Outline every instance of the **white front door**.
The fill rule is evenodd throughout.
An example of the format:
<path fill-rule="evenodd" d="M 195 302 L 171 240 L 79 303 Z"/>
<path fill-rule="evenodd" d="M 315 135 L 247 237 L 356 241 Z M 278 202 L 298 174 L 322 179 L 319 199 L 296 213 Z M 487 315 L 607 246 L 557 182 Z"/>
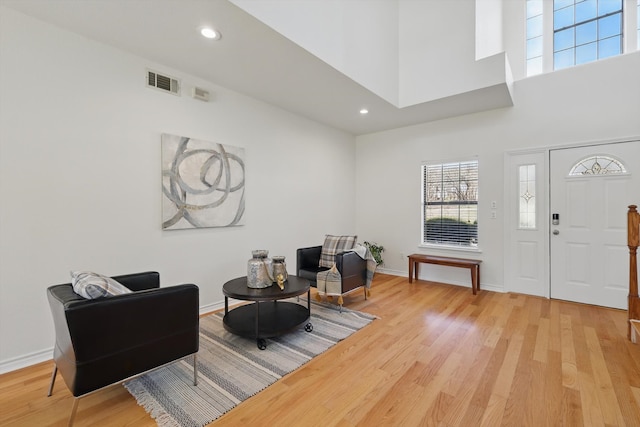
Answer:
<path fill-rule="evenodd" d="M 550 295 L 553 298 L 622 309 L 627 309 L 629 255 L 627 246 L 626 215 L 628 205 L 640 203 L 640 140 L 620 143 L 574 148 L 550 150 L 550 213 L 557 216 L 557 225 L 550 217 Z M 618 170 L 622 165 L 624 172 Z"/>

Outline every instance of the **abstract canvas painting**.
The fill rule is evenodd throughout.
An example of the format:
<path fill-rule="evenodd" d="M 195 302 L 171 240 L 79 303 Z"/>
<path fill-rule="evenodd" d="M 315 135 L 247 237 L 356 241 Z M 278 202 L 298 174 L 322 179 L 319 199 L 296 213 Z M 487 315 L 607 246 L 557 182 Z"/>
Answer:
<path fill-rule="evenodd" d="M 245 183 L 244 149 L 220 143 L 193 139 L 188 137 L 165 134 L 161 135 L 162 154 L 162 229 L 175 229 L 221 227 L 243 225 L 245 201 L 244 197 Z"/>

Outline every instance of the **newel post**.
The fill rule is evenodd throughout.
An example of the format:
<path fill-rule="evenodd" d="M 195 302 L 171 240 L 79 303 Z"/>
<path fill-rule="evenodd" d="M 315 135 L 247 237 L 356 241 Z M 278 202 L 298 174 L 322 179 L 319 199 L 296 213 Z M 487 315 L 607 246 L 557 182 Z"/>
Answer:
<path fill-rule="evenodd" d="M 628 305 L 628 319 L 640 319 L 640 298 L 638 294 L 638 282 L 637 249 L 640 243 L 640 215 L 637 211 L 637 205 L 630 205 L 628 213 L 628 244 L 630 256 L 629 284 Z M 629 322 L 628 329 L 628 338 L 631 339 L 631 322 Z"/>

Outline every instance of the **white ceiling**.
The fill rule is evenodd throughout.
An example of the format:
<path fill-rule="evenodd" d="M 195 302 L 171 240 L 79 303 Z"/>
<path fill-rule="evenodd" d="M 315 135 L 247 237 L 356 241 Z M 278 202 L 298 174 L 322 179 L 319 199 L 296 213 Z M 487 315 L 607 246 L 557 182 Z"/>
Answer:
<path fill-rule="evenodd" d="M 397 108 L 338 71 L 226 0 L 0 0 L 0 4 L 47 22 L 158 63 L 177 69 L 284 109 L 356 135 L 365 134 L 475 112 L 508 106 L 511 102 L 506 84 L 498 85 L 404 108 Z M 217 42 L 206 40 L 198 34 L 197 28 L 204 25 L 213 26 L 223 33 L 223 39 Z M 361 116 L 358 111 L 365 106 L 370 112 L 367 116 Z"/>

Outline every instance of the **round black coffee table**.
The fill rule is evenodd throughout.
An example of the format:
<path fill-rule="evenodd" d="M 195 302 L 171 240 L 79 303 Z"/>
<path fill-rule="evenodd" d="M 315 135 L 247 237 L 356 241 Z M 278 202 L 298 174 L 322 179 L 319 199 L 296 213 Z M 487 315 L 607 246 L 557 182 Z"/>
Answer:
<path fill-rule="evenodd" d="M 310 284 L 308 280 L 295 276 L 289 275 L 283 290 L 276 284 L 266 288 L 257 289 L 247 287 L 247 276 L 230 280 L 223 285 L 223 293 L 225 297 L 225 315 L 223 319 L 223 325 L 227 331 L 242 336 L 256 339 L 258 348 L 262 350 L 266 349 L 266 338 L 277 336 L 293 330 L 306 323 L 305 330 L 310 333 L 314 328 L 308 321 L 310 317 Z M 278 301 L 304 294 L 307 293 L 307 307 L 294 302 Z M 228 303 L 228 298 L 255 302 L 229 310 Z"/>

